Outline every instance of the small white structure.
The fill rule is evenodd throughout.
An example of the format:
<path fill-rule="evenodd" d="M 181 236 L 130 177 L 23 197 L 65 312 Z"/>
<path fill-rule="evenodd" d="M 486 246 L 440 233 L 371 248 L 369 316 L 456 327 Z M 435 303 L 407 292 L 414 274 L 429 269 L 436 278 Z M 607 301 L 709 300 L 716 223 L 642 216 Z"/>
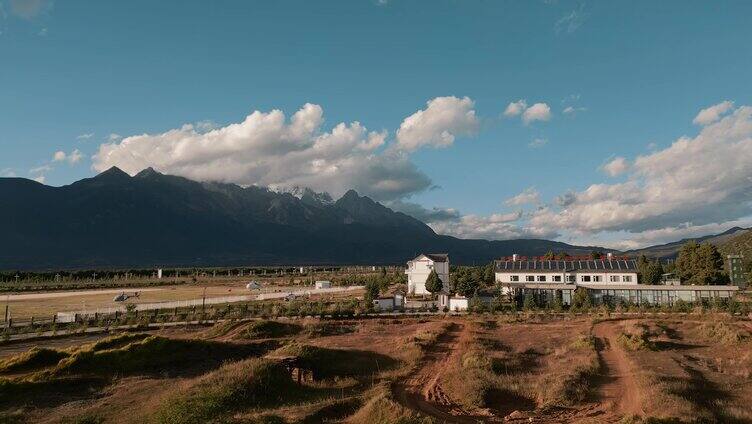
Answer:
<path fill-rule="evenodd" d="M 401 309 L 405 307 L 405 296 L 401 293 L 395 293 L 394 295 L 388 296 L 381 296 L 373 300 L 374 307 L 380 310 L 385 311 L 390 311 L 396 309 Z"/>
<path fill-rule="evenodd" d="M 470 300 L 472 299 L 456 294 L 452 295 L 447 293 L 440 293 L 438 307 L 443 310 L 445 308 L 449 311 L 454 312 L 465 311 L 469 308 Z M 477 298 L 486 305 L 490 305 L 494 298 L 492 295 L 484 294 L 480 294 Z"/>
<path fill-rule="evenodd" d="M 318 289 L 326 289 L 331 288 L 331 282 L 329 281 L 316 281 L 315 284 L 315 288 Z"/>
<path fill-rule="evenodd" d="M 449 290 L 449 259 L 448 254 L 420 254 L 414 259 L 407 262 L 407 268 L 405 272 L 408 277 L 408 295 L 426 295 L 431 293 L 426 290 L 425 283 L 431 271 L 435 271 L 442 282 L 444 291 Z"/>
<path fill-rule="evenodd" d="M 261 286 L 258 282 L 254 281 L 252 281 L 246 284 L 246 289 L 250 290 L 254 290 L 262 288 L 261 287 Z"/>
<path fill-rule="evenodd" d="M 163 270 L 161 268 L 157 270 L 157 279 L 162 279 L 163 274 Z"/>

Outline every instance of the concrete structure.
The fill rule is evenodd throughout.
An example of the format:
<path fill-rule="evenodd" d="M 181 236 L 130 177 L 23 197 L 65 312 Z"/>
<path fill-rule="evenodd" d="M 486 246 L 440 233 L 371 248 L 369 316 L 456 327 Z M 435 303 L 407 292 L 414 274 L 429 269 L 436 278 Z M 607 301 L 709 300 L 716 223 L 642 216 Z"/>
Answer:
<path fill-rule="evenodd" d="M 407 268 L 405 272 L 408 278 L 408 295 L 424 295 L 431 294 L 426 289 L 425 284 L 430 272 L 435 270 L 443 284 L 444 291 L 448 291 L 449 287 L 449 259 L 448 254 L 420 254 L 414 259 L 407 262 Z"/>
<path fill-rule="evenodd" d="M 743 257 L 740 255 L 727 255 L 727 262 L 728 272 L 730 279 L 730 283 L 735 286 L 743 288 L 747 287 L 747 277 L 745 273 L 744 274 Z"/>
<path fill-rule="evenodd" d="M 315 288 L 318 289 L 324 289 L 331 288 L 331 282 L 329 281 L 316 281 L 315 284 Z"/>
<path fill-rule="evenodd" d="M 374 307 L 380 310 L 385 311 L 389 311 L 397 309 L 403 309 L 405 306 L 405 296 L 401 293 L 396 293 L 390 296 L 381 296 L 373 300 Z"/>
<path fill-rule="evenodd" d="M 665 280 L 672 285 L 639 285 L 637 279 L 637 265 L 636 260 L 608 255 L 606 259 L 572 258 L 565 260 L 549 260 L 541 258 L 526 258 L 515 255 L 495 262 L 495 279 L 502 287 L 502 293 L 519 298 L 531 293 L 538 303 L 549 303 L 558 298 L 564 304 L 570 304 L 575 290 L 579 287 L 587 289 L 592 300 L 596 303 L 626 302 L 636 304 L 672 304 L 677 300 L 692 302 L 713 298 L 730 298 L 739 288 L 734 286 L 687 286 L 677 285 L 675 279 Z"/>
<path fill-rule="evenodd" d="M 464 296 L 458 294 L 440 293 L 439 296 L 438 306 L 442 311 L 445 307 L 447 311 L 458 312 L 467 310 L 473 300 Z M 485 293 L 479 293 L 476 298 L 478 300 L 487 306 L 489 306 L 494 299 L 493 295 Z"/>

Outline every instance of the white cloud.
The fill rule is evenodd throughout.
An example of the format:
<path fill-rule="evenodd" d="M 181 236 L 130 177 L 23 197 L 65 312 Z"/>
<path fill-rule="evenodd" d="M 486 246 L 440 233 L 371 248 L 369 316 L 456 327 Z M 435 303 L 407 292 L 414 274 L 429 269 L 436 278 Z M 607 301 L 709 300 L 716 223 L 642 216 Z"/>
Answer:
<path fill-rule="evenodd" d="M 111 142 L 119 140 L 123 137 L 122 136 L 116 133 L 112 133 L 108 135 L 106 139 Z"/>
<path fill-rule="evenodd" d="M 522 192 L 512 197 L 507 199 L 504 203 L 509 206 L 518 206 L 528 204 L 536 204 L 540 202 L 540 193 L 533 187 L 529 187 Z"/>
<path fill-rule="evenodd" d="M 530 148 L 539 148 L 544 146 L 548 144 L 548 140 L 543 138 L 536 138 L 531 141 L 528 145 Z"/>
<path fill-rule="evenodd" d="M 46 180 L 46 176 L 44 175 L 39 175 L 31 179 L 38 182 L 42 184 L 44 184 Z"/>
<path fill-rule="evenodd" d="M 620 175 L 627 171 L 629 167 L 629 163 L 625 158 L 621 157 L 617 157 L 602 166 L 601 168 L 603 172 L 612 177 Z"/>
<path fill-rule="evenodd" d="M 694 117 L 693 123 L 695 124 L 704 126 L 710 124 L 719 120 L 721 116 L 725 114 L 733 108 L 733 102 L 729 101 L 724 101 L 720 103 L 701 110 L 695 118 Z"/>
<path fill-rule="evenodd" d="M 510 102 L 503 113 L 504 116 L 509 117 L 513 117 L 518 116 L 523 113 L 527 106 L 526 100 L 522 99 L 515 102 Z"/>
<path fill-rule="evenodd" d="M 76 137 L 79 140 L 87 140 L 93 137 L 94 135 L 94 133 L 83 133 L 85 134 L 81 134 Z"/>
<path fill-rule="evenodd" d="M 583 112 L 587 110 L 585 107 L 579 107 L 567 106 L 563 111 L 564 114 L 569 115 L 574 115 L 580 112 Z"/>
<path fill-rule="evenodd" d="M 679 226 L 689 222 L 694 227 L 737 220 L 752 214 L 752 107 L 742 106 L 723 118 L 705 126 L 694 138 L 684 137 L 678 139 L 670 147 L 636 158 L 627 172 L 629 180 L 616 184 L 593 184 L 583 191 L 574 194 L 572 201 L 560 210 L 547 207 L 535 212 L 530 221 L 532 225 L 591 234 L 606 231 L 622 231 L 637 233 Z"/>
<path fill-rule="evenodd" d="M 497 240 L 502 240 L 526 238 L 555 238 L 559 234 L 547 230 L 530 226 L 521 225 L 514 222 L 521 219 L 523 215 L 522 212 L 515 212 L 504 214 L 493 214 L 489 216 L 469 215 L 462 216 L 459 220 L 453 221 L 444 221 L 429 223 L 433 230 L 440 234 L 450 235 L 461 238 L 465 238 Z"/>
<path fill-rule="evenodd" d="M 32 168 L 29 171 L 29 173 L 42 173 L 51 171 L 53 169 L 50 165 L 46 164 L 38 167 Z"/>
<path fill-rule="evenodd" d="M 550 107 L 545 103 L 536 103 L 525 110 L 522 115 L 522 119 L 525 124 L 528 124 L 535 121 L 547 121 L 551 119 L 551 114 Z"/>
<path fill-rule="evenodd" d="M 8 178 L 12 177 L 16 177 L 17 175 L 13 169 L 11 168 L 5 168 L 1 170 L 0 171 L 0 177 L 4 177 Z"/>
<path fill-rule="evenodd" d="M 72 165 L 78 163 L 83 158 L 83 154 L 77 149 L 74 149 L 71 153 L 67 154 L 63 151 L 57 151 L 54 153 L 52 161 L 55 162 L 61 162 L 66 161 Z"/>
<path fill-rule="evenodd" d="M 581 3 L 578 8 L 564 15 L 558 20 L 556 22 L 554 26 L 554 30 L 557 34 L 566 33 L 570 34 L 575 32 L 584 22 L 588 16 L 584 10 L 584 3 Z"/>
<path fill-rule="evenodd" d="M 399 200 L 388 202 L 384 204 L 393 210 L 404 213 L 426 223 L 445 221 L 454 221 L 460 219 L 461 216 L 458 210 L 451 208 L 444 208 L 434 207 L 430 209 L 416 203 Z"/>
<path fill-rule="evenodd" d="M 350 188 L 379 200 L 395 199 L 429 188 L 431 180 L 417 168 L 401 150 L 387 149 L 380 153 L 377 149 L 385 143 L 387 131 L 370 132 L 358 122 L 337 124 L 329 131 L 323 131 L 323 109 L 318 105 L 306 104 L 287 121 L 283 111 L 253 112 L 242 121 L 205 132 L 198 131 L 191 124 L 159 134 L 145 134 L 126 137 L 121 140 L 102 144 L 93 158 L 93 168 L 99 172 L 116 165 L 132 175 L 149 166 L 160 171 L 202 181 L 217 181 L 237 183 L 243 185 L 259 185 L 279 189 L 294 187 L 308 187 L 316 191 L 326 191 L 337 197 Z M 433 128 L 438 127 L 437 122 L 455 122 L 456 116 L 450 119 L 436 117 L 416 119 L 421 123 L 434 123 Z M 431 101 L 425 113 L 433 116 L 437 103 Z M 475 117 L 467 107 L 473 102 L 457 99 L 466 109 L 467 115 Z"/>
<path fill-rule="evenodd" d="M 423 146 L 446 147 L 452 144 L 457 136 L 469 136 L 476 133 L 479 123 L 474 110 L 474 102 L 468 97 L 459 98 L 452 96 L 447 97 L 438 97 L 428 101 L 426 109 L 418 111 L 403 120 L 396 134 L 397 146 L 401 149 L 407 151 L 413 151 Z"/>

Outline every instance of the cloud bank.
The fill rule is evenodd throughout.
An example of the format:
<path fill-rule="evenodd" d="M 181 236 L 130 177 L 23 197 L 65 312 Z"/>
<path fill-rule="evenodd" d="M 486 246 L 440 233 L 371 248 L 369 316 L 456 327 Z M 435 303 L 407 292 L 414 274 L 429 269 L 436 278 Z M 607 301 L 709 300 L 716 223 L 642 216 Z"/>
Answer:
<path fill-rule="evenodd" d="M 410 161 L 408 153 L 423 146 L 444 147 L 452 144 L 456 137 L 475 134 L 478 124 L 471 98 L 439 97 L 427 102 L 427 106 L 403 120 L 392 148 L 382 148 L 387 142 L 388 131 L 370 131 L 359 122 L 337 124 L 329 131 L 324 130 L 323 110 L 320 105 L 306 104 L 288 119 L 281 110 L 266 112 L 254 111 L 242 121 L 222 127 L 188 125 L 158 134 L 144 134 L 121 138 L 111 136 L 109 142 L 101 145 L 93 158 L 93 168 L 100 172 L 114 165 L 132 174 L 150 166 L 160 171 L 202 181 L 217 181 L 284 189 L 295 187 L 308 187 L 316 191 L 325 191 L 337 197 L 352 188 L 377 200 L 394 200 L 431 187 L 431 180 Z"/>

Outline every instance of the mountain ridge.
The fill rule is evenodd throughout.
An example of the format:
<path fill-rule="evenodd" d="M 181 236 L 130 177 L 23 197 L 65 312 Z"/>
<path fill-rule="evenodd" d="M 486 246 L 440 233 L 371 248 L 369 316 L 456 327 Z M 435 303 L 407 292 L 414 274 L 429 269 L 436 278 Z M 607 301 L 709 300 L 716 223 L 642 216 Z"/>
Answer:
<path fill-rule="evenodd" d="M 401 264 L 422 252 L 439 251 L 448 252 L 456 264 L 486 263 L 494 258 L 512 254 L 541 255 L 549 251 L 583 254 L 604 248 L 590 246 L 575 246 L 560 242 L 537 239 L 523 239 L 498 241 L 463 239 L 437 234 L 426 224 L 406 214 L 394 211 L 352 190 L 335 201 L 316 201 L 317 193 L 304 191 L 301 197 L 254 186 L 247 187 L 217 182 L 201 182 L 146 169 L 132 176 L 115 167 L 93 176 L 64 186 L 54 187 L 19 178 L 0 178 L 0 197 L 13 200 L 8 207 L 0 209 L 0 229 L 7 242 L 0 244 L 0 269 L 65 269 L 98 267 L 319 264 Z"/>

